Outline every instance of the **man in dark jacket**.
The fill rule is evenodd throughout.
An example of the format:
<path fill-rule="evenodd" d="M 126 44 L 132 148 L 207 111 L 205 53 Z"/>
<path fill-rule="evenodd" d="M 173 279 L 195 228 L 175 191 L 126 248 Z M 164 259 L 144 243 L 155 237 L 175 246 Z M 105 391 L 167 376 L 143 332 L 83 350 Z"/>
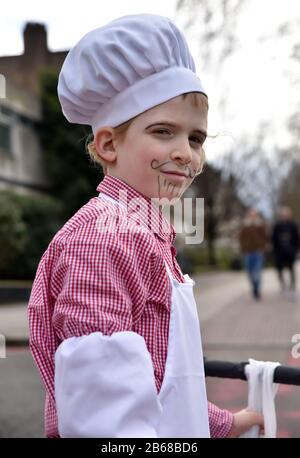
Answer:
<path fill-rule="evenodd" d="M 239 233 L 239 239 L 241 251 L 243 255 L 245 267 L 251 284 L 253 297 L 258 300 L 261 296 L 261 277 L 264 260 L 264 252 L 266 248 L 267 238 L 267 232 L 266 225 L 256 209 L 250 208 L 247 212 Z"/>
<path fill-rule="evenodd" d="M 290 207 L 281 207 L 279 211 L 279 218 L 273 227 L 272 238 L 273 249 L 275 264 L 278 274 L 282 293 L 287 294 L 289 299 L 295 299 L 295 295 L 296 281 L 294 264 L 299 247 L 300 239 L 298 226 L 292 218 L 292 213 Z M 290 276 L 289 288 L 286 287 L 283 270 L 288 269 Z"/>

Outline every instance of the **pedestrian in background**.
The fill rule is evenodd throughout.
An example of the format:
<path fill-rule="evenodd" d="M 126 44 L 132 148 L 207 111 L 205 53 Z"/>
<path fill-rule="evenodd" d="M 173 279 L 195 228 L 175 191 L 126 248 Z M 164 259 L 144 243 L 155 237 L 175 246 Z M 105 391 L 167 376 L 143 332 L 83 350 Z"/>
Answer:
<path fill-rule="evenodd" d="M 295 289 L 296 291 L 296 279 L 295 268 L 294 266 L 300 242 L 299 229 L 297 223 L 293 220 L 291 208 L 283 206 L 279 209 L 277 222 L 274 224 L 272 234 L 272 243 L 275 265 L 277 271 L 281 289 L 281 293 L 287 296 L 288 299 L 295 300 L 296 296 Z M 287 269 L 289 276 L 289 285 L 286 284 L 284 276 L 284 270 Z"/>
<path fill-rule="evenodd" d="M 244 259 L 244 263 L 251 285 L 253 297 L 258 301 L 261 297 L 261 277 L 264 261 L 264 254 L 267 242 L 267 231 L 266 226 L 262 218 L 255 208 L 250 208 L 247 212 L 239 233 L 239 239 L 241 251 Z"/>

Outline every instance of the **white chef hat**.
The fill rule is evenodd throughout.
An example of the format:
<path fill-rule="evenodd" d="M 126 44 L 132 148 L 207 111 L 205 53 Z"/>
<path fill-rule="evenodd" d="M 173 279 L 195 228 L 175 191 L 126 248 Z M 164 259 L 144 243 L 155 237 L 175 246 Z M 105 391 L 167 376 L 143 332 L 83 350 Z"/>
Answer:
<path fill-rule="evenodd" d="M 69 122 L 91 125 L 94 133 L 101 127 L 106 126 L 115 127 L 151 108 L 179 95 L 190 92 L 198 92 L 205 93 L 201 82 L 195 72 L 195 65 L 186 41 L 182 33 L 170 19 L 156 15 L 142 14 L 122 17 L 86 34 L 69 52 L 64 62 L 59 76 L 58 89 L 58 94 L 63 113 Z"/>

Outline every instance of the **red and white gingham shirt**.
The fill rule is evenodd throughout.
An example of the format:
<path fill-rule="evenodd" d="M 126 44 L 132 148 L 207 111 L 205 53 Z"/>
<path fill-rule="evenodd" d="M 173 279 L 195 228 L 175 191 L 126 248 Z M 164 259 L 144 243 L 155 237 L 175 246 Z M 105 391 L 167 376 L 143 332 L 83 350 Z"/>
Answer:
<path fill-rule="evenodd" d="M 53 238 L 39 264 L 32 290 L 28 308 L 30 336 L 30 347 L 46 389 L 45 420 L 45 432 L 48 437 L 58 437 L 57 420 L 54 393 L 54 354 L 61 341 L 74 336 L 81 336 L 100 331 L 106 335 L 123 331 L 133 331 L 143 336 L 152 358 L 157 390 L 159 391 L 163 380 L 167 353 L 171 298 L 171 289 L 165 266 L 165 260 L 176 279 L 182 283 L 184 279 L 175 257 L 176 251 L 174 246 L 175 230 L 166 220 L 159 209 L 154 207 L 151 202 L 121 180 L 107 175 L 96 189 L 107 197 L 119 201 L 120 191 L 126 193 L 127 202 L 136 202 L 137 197 L 143 201 L 142 209 L 136 213 L 133 206 L 129 212 L 117 205 L 111 200 L 94 197 L 76 213 Z M 233 418 L 232 414 L 209 403 L 209 423 L 212 437 L 225 437 L 231 429 Z M 127 230 L 120 231 L 103 231 L 103 227 L 117 228 L 120 222 L 127 223 Z"/>

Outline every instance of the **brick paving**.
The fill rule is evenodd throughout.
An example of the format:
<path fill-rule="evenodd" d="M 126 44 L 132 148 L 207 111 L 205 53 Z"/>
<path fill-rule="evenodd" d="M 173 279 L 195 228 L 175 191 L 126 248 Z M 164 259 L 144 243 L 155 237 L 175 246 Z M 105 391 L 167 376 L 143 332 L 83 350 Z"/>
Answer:
<path fill-rule="evenodd" d="M 284 365 L 300 367 L 300 358 L 293 358 L 291 352 L 293 344 L 291 340 L 293 335 L 300 334 L 300 303 L 299 294 L 295 302 L 291 302 L 280 295 L 276 276 L 273 270 L 267 270 L 264 274 L 263 299 L 257 302 L 250 297 L 248 283 L 238 273 L 219 280 L 221 284 L 210 288 L 219 289 L 219 303 L 218 307 L 210 301 L 210 292 L 205 290 L 205 279 L 198 278 L 202 285 L 202 291 L 198 286 L 197 293 L 197 300 L 201 322 L 201 326 L 204 355 L 211 360 L 238 361 L 246 361 L 251 358 L 263 361 L 277 361 Z M 278 437 L 300 437 L 300 386 L 294 386 L 280 385 L 276 397 L 276 405 L 278 428 Z M 247 406 L 247 383 L 243 381 L 207 377 L 207 390 L 209 399 L 221 407 L 236 411 Z M 226 289 L 222 288 L 222 280 L 227 283 Z M 215 309 L 210 314 L 206 311 L 211 308 Z M 298 279 L 300 273 L 298 265 Z"/>

